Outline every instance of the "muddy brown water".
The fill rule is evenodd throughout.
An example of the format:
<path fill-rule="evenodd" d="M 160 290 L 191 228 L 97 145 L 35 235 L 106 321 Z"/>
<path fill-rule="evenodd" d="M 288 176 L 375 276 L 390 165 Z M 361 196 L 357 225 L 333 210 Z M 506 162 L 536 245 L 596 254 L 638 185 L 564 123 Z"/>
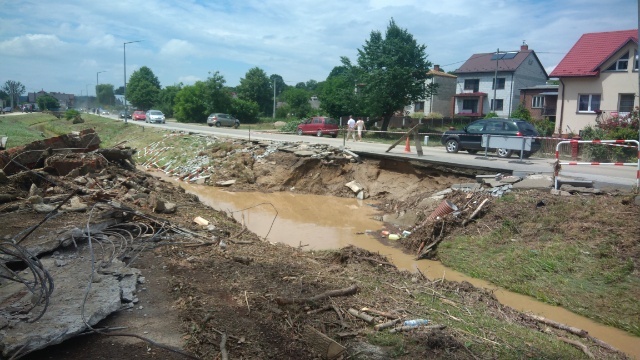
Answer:
<path fill-rule="evenodd" d="M 430 279 L 444 278 L 454 281 L 466 281 L 477 287 L 492 290 L 500 302 L 517 310 L 535 314 L 574 327 L 586 330 L 591 335 L 605 342 L 635 358 L 640 360 L 640 338 L 618 329 L 600 324 L 559 307 L 548 305 L 527 296 L 514 293 L 496 286 L 488 282 L 470 277 L 444 266 L 437 261 L 423 260 L 416 261 L 413 255 L 405 253 L 390 240 L 376 237 L 383 226 L 382 222 L 373 220 L 377 212 L 372 203 L 362 200 L 313 195 L 295 194 L 287 192 L 273 193 L 244 193 L 230 192 L 209 186 L 189 184 L 172 180 L 188 192 L 195 194 L 206 204 L 220 211 L 232 212 L 234 217 L 259 236 L 271 242 L 281 242 L 295 247 L 302 246 L 306 250 L 316 250 L 337 249 L 345 246 L 352 245 L 387 256 L 398 268 L 414 272 L 417 267 Z M 372 231 L 372 235 L 367 234 L 368 230 Z"/>

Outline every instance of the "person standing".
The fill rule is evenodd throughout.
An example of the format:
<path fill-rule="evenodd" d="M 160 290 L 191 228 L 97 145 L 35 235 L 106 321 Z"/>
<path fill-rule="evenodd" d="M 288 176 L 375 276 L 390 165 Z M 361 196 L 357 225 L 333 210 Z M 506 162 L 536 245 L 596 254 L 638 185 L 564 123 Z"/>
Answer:
<path fill-rule="evenodd" d="M 356 137 L 355 130 L 356 122 L 353 118 L 351 114 L 347 123 L 347 134 L 346 136 L 347 140 L 351 137 L 353 137 L 353 141 L 356 141 Z"/>
<path fill-rule="evenodd" d="M 357 122 L 356 123 L 357 133 L 358 141 L 362 141 L 362 133 L 365 129 L 365 124 L 362 118 L 359 118 Z"/>

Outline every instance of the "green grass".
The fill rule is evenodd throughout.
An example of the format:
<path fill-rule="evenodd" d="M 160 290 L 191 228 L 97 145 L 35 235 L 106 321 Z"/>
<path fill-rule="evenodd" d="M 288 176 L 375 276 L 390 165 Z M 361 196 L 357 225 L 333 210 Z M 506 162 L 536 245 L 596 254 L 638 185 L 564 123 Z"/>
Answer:
<path fill-rule="evenodd" d="M 547 211 L 517 213 L 496 223 L 490 232 L 452 237 L 441 243 L 438 251 L 439 257 L 443 264 L 473 277 L 484 279 L 515 292 L 531 296 L 546 303 L 561 306 L 573 312 L 593 319 L 601 323 L 614 326 L 640 336 L 640 304 L 637 300 L 640 295 L 640 280 L 632 258 L 626 255 L 634 247 L 621 252 L 621 247 L 633 246 L 633 240 L 624 234 L 637 234 L 638 224 L 631 225 L 616 217 L 600 214 L 596 203 L 573 198 L 578 202 L 561 201 L 547 206 Z M 508 197 L 497 202 L 512 203 L 519 201 Z M 527 204 L 511 206 L 525 208 Z M 581 226 L 569 226 L 572 222 Z"/>

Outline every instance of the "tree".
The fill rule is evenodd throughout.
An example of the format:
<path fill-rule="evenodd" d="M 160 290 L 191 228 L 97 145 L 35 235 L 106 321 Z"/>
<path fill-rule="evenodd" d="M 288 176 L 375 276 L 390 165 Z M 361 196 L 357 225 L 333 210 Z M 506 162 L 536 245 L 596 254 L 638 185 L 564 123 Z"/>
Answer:
<path fill-rule="evenodd" d="M 294 114 L 298 118 L 305 118 L 313 111 L 309 102 L 309 96 L 308 92 L 304 89 L 296 88 L 288 88 L 282 95 L 284 99 L 290 107 L 290 112 Z"/>
<path fill-rule="evenodd" d="M 61 106 L 60 105 L 58 100 L 52 96 L 48 94 L 44 94 L 44 95 L 38 97 L 36 101 L 36 102 L 41 110 L 50 110 L 57 109 Z"/>
<path fill-rule="evenodd" d="M 398 27 L 392 18 L 387 28 L 384 39 L 379 31 L 371 31 L 370 38 L 362 48 L 358 50 L 357 66 L 353 65 L 346 57 L 341 58 L 343 65 L 351 70 L 357 77 L 358 83 L 363 84 L 361 99 L 366 110 L 372 116 L 382 118 L 382 130 L 386 130 L 394 112 L 411 103 L 431 96 L 436 90 L 425 82 L 430 76 L 428 72 L 431 65 L 427 58 L 425 45 L 418 45 L 413 36 L 405 29 Z"/>
<path fill-rule="evenodd" d="M 185 86 L 180 90 L 177 93 L 175 97 L 174 114 L 175 117 L 178 122 L 193 122 L 206 123 L 206 105 L 202 98 L 205 91 L 205 87 L 204 82 L 198 81 L 193 85 L 189 86 Z"/>
<path fill-rule="evenodd" d="M 114 94 L 117 95 L 124 95 L 124 86 L 122 86 L 118 87 L 118 88 L 114 90 Z"/>
<path fill-rule="evenodd" d="M 224 113 L 230 112 L 231 108 L 231 94 L 225 86 L 226 81 L 223 76 L 217 71 L 213 73 L 209 72 L 210 75 L 203 84 L 204 88 L 202 96 L 206 109 L 205 113 L 205 118 L 211 113 L 219 112 Z"/>
<path fill-rule="evenodd" d="M 312 92 L 316 90 L 318 85 L 318 82 L 315 80 L 311 79 L 306 82 L 305 86 L 307 90 Z"/>
<path fill-rule="evenodd" d="M 356 90 L 357 88 L 356 79 L 350 68 L 343 66 L 336 66 L 331 72 L 327 80 L 323 82 L 318 91 L 321 101 L 320 105 L 323 111 L 331 116 L 336 118 L 350 114 L 363 114 L 359 94 Z"/>
<path fill-rule="evenodd" d="M 271 92 L 273 95 L 273 85 L 275 81 L 276 93 L 276 97 L 280 95 L 283 91 L 287 89 L 288 86 L 285 83 L 281 75 L 276 74 L 272 74 L 270 77 L 271 84 L 272 88 L 271 87 Z"/>
<path fill-rule="evenodd" d="M 150 68 L 143 66 L 138 70 L 134 71 L 129 80 L 126 90 L 126 94 L 127 100 L 137 108 L 141 110 L 149 110 L 156 102 L 161 87 L 159 81 Z"/>
<path fill-rule="evenodd" d="M 96 86 L 97 102 L 99 103 L 97 104 L 110 105 L 115 103 L 114 88 L 113 84 L 100 84 Z"/>
<path fill-rule="evenodd" d="M 231 114 L 235 117 L 239 119 L 243 123 L 255 123 L 259 120 L 259 116 L 260 112 L 259 107 L 255 102 L 241 99 L 237 98 L 233 98 L 231 106 Z"/>
<path fill-rule="evenodd" d="M 9 97 L 8 93 L 3 90 L 0 90 L 0 105 L 1 107 L 5 107 L 9 99 Z"/>
<path fill-rule="evenodd" d="M 177 83 L 179 84 L 167 86 L 159 91 L 157 99 L 157 103 L 153 106 L 164 113 L 166 117 L 174 117 L 174 110 L 175 100 L 177 93 L 181 90 L 183 85 L 182 83 Z"/>
<path fill-rule="evenodd" d="M 237 88 L 238 92 L 238 97 L 243 100 L 252 101 L 258 104 L 260 111 L 264 114 L 270 114 L 272 110 L 273 89 L 270 80 L 262 69 L 254 67 L 245 74 L 245 77 L 240 79 L 240 83 Z"/>
<path fill-rule="evenodd" d="M 1 89 L 9 95 L 10 105 L 13 109 L 19 102 L 19 97 L 26 91 L 26 87 L 18 81 L 11 80 L 7 80 Z"/>

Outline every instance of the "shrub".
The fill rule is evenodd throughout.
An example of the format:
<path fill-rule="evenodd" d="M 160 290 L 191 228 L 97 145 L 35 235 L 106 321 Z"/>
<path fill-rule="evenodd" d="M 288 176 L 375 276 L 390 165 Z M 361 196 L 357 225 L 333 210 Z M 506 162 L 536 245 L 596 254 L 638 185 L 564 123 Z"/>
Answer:
<path fill-rule="evenodd" d="M 297 127 L 301 122 L 301 120 L 295 119 L 290 121 L 289 121 L 283 126 L 280 129 L 281 132 L 291 132 L 295 133 L 297 131 Z"/>
<path fill-rule="evenodd" d="M 532 123 L 538 132 L 541 136 L 549 136 L 553 135 L 555 128 L 555 123 L 547 119 L 537 120 L 539 119 L 532 119 L 530 122 Z"/>
<path fill-rule="evenodd" d="M 66 120 L 71 120 L 79 116 L 80 116 L 80 112 L 74 109 L 68 109 L 65 113 L 64 115 Z"/>
<path fill-rule="evenodd" d="M 490 112 L 485 115 L 485 118 L 498 118 L 498 117 L 497 113 L 493 112 Z"/>
<path fill-rule="evenodd" d="M 424 117 L 431 120 L 434 119 L 443 119 L 444 117 L 441 113 L 437 112 L 431 112 Z"/>
<path fill-rule="evenodd" d="M 588 140 L 600 139 L 601 140 L 634 140 L 638 139 L 639 118 L 639 108 L 637 107 L 628 115 L 623 117 L 613 116 L 597 117 L 595 127 L 587 126 L 583 131 L 583 139 Z M 630 147 L 618 147 L 603 145 L 585 145 L 585 153 L 594 161 L 605 162 L 626 162 L 637 159 L 637 149 Z"/>

